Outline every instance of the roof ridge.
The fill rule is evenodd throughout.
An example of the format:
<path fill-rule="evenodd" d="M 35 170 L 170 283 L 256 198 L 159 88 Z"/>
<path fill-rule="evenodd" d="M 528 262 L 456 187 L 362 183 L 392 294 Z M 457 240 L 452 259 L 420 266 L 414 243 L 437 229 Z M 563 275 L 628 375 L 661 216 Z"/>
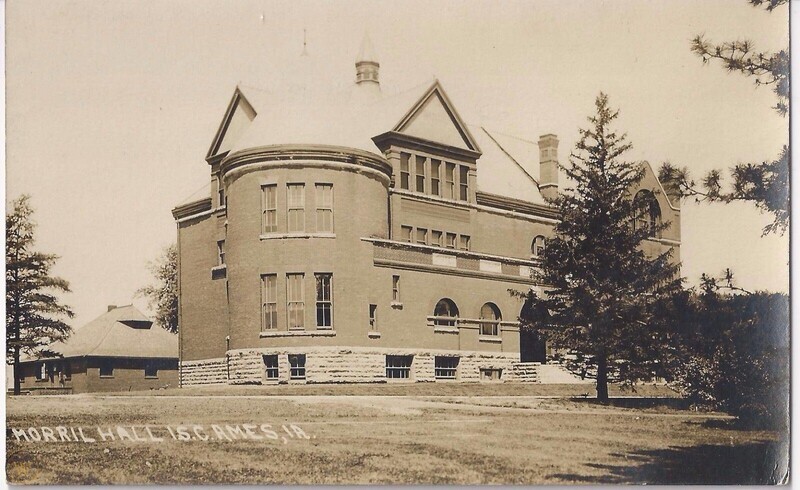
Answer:
<path fill-rule="evenodd" d="M 480 126 L 480 128 L 503 153 L 511 159 L 523 172 L 538 188 L 539 184 L 538 180 L 533 177 L 525 168 L 522 164 L 521 164 L 503 147 L 485 127 Z"/>

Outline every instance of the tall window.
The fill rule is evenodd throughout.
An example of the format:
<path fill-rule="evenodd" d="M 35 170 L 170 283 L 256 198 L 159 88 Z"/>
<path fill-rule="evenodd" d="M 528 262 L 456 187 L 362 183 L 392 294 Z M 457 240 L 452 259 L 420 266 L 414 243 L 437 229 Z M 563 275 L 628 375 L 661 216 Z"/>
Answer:
<path fill-rule="evenodd" d="M 401 301 L 400 292 L 400 275 L 392 275 L 392 301 L 398 303 Z"/>
<path fill-rule="evenodd" d="M 386 355 L 386 377 L 392 379 L 409 379 L 410 377 L 411 366 L 413 361 L 413 356 L 409 355 Z"/>
<path fill-rule="evenodd" d="M 400 158 L 400 177 L 401 175 L 400 181 L 401 189 L 410 190 L 410 172 L 409 163 L 410 155 L 406 153 L 401 153 Z"/>
<path fill-rule="evenodd" d="M 304 274 L 300 273 L 287 274 L 287 298 L 288 330 L 304 330 L 304 306 L 303 283 Z"/>
<path fill-rule="evenodd" d="M 445 246 L 448 248 L 455 249 L 456 247 L 456 243 L 457 235 L 453 233 L 446 233 L 446 237 Z"/>
<path fill-rule="evenodd" d="M 440 160 L 432 159 L 431 162 L 431 194 L 438 196 L 442 195 L 441 194 L 440 183 L 441 161 Z"/>
<path fill-rule="evenodd" d="M 218 179 L 218 193 L 219 207 L 225 206 L 226 205 L 226 201 L 225 190 L 224 185 L 221 180 Z"/>
<path fill-rule="evenodd" d="M 288 359 L 290 367 L 290 379 L 297 380 L 302 380 L 306 378 L 306 356 L 303 354 L 288 354 Z"/>
<path fill-rule="evenodd" d="M 371 331 L 378 331 L 377 320 L 377 304 L 369 304 L 369 323 Z"/>
<path fill-rule="evenodd" d="M 316 232 L 333 232 L 333 218 L 334 214 L 333 205 L 333 186 L 330 184 L 315 184 L 316 194 L 315 198 L 316 202 Z"/>
<path fill-rule="evenodd" d="M 442 231 L 432 230 L 431 233 L 431 240 L 430 244 L 433 246 L 437 246 L 441 247 L 442 245 Z"/>
<path fill-rule="evenodd" d="M 401 240 L 407 242 L 412 242 L 413 240 L 413 229 L 411 226 L 407 226 L 403 225 L 402 227 L 401 225 Z"/>
<path fill-rule="evenodd" d="M 464 201 L 468 201 L 468 167 L 461 165 L 459 168 L 459 187 L 460 191 L 459 195 L 459 199 Z"/>
<path fill-rule="evenodd" d="M 459 249 L 462 250 L 469 251 L 470 249 L 470 237 L 466 235 L 460 235 L 459 238 Z"/>
<path fill-rule="evenodd" d="M 275 184 L 262 186 L 262 223 L 264 233 L 273 233 L 277 232 L 277 187 Z"/>
<path fill-rule="evenodd" d="M 225 240 L 220 240 L 217 242 L 218 254 L 218 265 L 224 265 L 225 263 Z"/>
<path fill-rule="evenodd" d="M 328 273 L 315 274 L 316 284 L 316 315 L 317 321 L 316 326 L 320 329 L 327 329 L 332 328 L 332 274 Z"/>
<path fill-rule="evenodd" d="M 262 331 L 269 330 L 273 330 L 277 329 L 277 276 L 273 274 L 261 276 L 262 315 Z"/>
<path fill-rule="evenodd" d="M 299 232 L 305 230 L 305 221 L 304 217 L 305 201 L 304 184 L 287 184 L 287 206 L 288 232 Z"/>
<path fill-rule="evenodd" d="M 416 231 L 416 243 L 424 245 L 428 244 L 427 243 L 427 229 L 421 228 L 417 228 Z"/>
<path fill-rule="evenodd" d="M 416 182 L 415 191 L 425 193 L 425 188 L 426 174 L 425 170 L 426 158 L 416 154 L 415 159 L 416 164 L 415 169 L 415 180 Z"/>
<path fill-rule="evenodd" d="M 445 178 L 444 193 L 444 197 L 450 199 L 455 199 L 455 164 L 451 163 L 446 163 L 445 168 Z"/>
<path fill-rule="evenodd" d="M 265 367 L 265 380 L 278 380 L 279 376 L 278 357 L 277 355 L 264 355 L 263 359 Z"/>
<path fill-rule="evenodd" d="M 481 321 L 480 326 L 480 335 L 493 336 L 499 335 L 499 323 L 501 320 L 501 314 L 499 308 L 493 303 L 486 303 L 481 307 L 480 317 Z"/>
<path fill-rule="evenodd" d="M 539 235 L 534 238 L 532 242 L 531 249 L 531 253 L 533 257 L 540 257 L 544 251 L 546 245 L 546 241 L 544 236 Z"/>
<path fill-rule="evenodd" d="M 447 298 L 443 298 L 437 302 L 434 312 L 434 325 L 441 326 L 455 326 L 456 324 L 459 313 L 457 307 L 453 301 Z"/>

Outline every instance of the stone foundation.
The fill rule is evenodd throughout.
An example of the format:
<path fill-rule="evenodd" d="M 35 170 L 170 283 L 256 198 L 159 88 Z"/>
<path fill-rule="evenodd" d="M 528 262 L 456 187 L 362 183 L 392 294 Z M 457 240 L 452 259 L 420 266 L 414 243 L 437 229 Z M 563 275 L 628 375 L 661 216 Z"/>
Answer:
<path fill-rule="evenodd" d="M 215 385 L 227 383 L 227 367 L 225 358 L 217 358 L 215 359 L 210 359 L 190 361 L 183 361 L 179 363 L 180 382 L 180 386 Z"/>
<path fill-rule="evenodd" d="M 422 349 L 383 349 L 364 347 L 287 347 L 283 348 L 244 349 L 228 351 L 226 367 L 226 358 L 181 362 L 181 386 L 212 384 L 259 384 L 290 383 L 363 383 L 404 382 L 470 382 L 489 381 L 492 369 L 500 381 L 538 382 L 537 363 L 519 363 L 519 354 L 466 351 L 453 351 Z M 413 357 L 409 379 L 386 379 L 386 355 L 409 355 Z M 435 356 L 459 357 L 456 379 L 438 380 L 435 376 Z M 289 354 L 305 354 L 305 379 L 290 379 Z M 278 379 L 266 379 L 264 355 L 278 355 Z"/>

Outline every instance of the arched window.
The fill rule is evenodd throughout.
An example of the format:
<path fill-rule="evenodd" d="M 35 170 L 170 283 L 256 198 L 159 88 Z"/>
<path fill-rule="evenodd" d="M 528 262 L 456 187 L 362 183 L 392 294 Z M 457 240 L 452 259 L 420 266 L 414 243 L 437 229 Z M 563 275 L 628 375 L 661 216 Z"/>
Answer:
<path fill-rule="evenodd" d="M 438 301 L 435 307 L 434 314 L 434 325 L 441 326 L 455 326 L 459 313 L 456 304 L 451 300 L 447 298 L 443 298 Z"/>
<path fill-rule="evenodd" d="M 488 302 L 483 305 L 480 312 L 480 317 L 481 321 L 480 326 L 480 335 L 496 336 L 499 335 L 499 324 L 502 319 L 501 313 L 498 307 L 494 303 Z"/>
<path fill-rule="evenodd" d="M 531 253 L 532 257 L 540 257 L 543 252 L 544 252 L 546 244 L 546 240 L 544 236 L 540 235 L 534 238 L 531 245 Z"/>
<path fill-rule="evenodd" d="M 656 237 L 658 233 L 657 229 L 661 222 L 661 214 L 660 207 L 657 200 L 651 191 L 647 190 L 640 190 L 635 196 L 633 201 L 634 209 L 634 228 L 648 230 L 648 235 L 652 237 Z"/>

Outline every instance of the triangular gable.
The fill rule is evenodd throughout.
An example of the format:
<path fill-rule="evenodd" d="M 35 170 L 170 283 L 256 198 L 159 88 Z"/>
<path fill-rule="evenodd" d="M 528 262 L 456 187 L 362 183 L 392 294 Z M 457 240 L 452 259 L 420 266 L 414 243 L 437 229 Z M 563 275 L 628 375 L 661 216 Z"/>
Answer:
<path fill-rule="evenodd" d="M 459 116 L 440 84 L 437 80 L 395 127 L 393 131 L 459 148 L 480 152 L 480 149 L 464 123 Z"/>
<path fill-rule="evenodd" d="M 250 103 L 237 87 L 225 113 L 224 117 L 217 132 L 207 155 L 207 159 L 219 154 L 229 151 L 233 146 L 237 139 L 241 137 L 256 116 L 256 112 Z"/>

